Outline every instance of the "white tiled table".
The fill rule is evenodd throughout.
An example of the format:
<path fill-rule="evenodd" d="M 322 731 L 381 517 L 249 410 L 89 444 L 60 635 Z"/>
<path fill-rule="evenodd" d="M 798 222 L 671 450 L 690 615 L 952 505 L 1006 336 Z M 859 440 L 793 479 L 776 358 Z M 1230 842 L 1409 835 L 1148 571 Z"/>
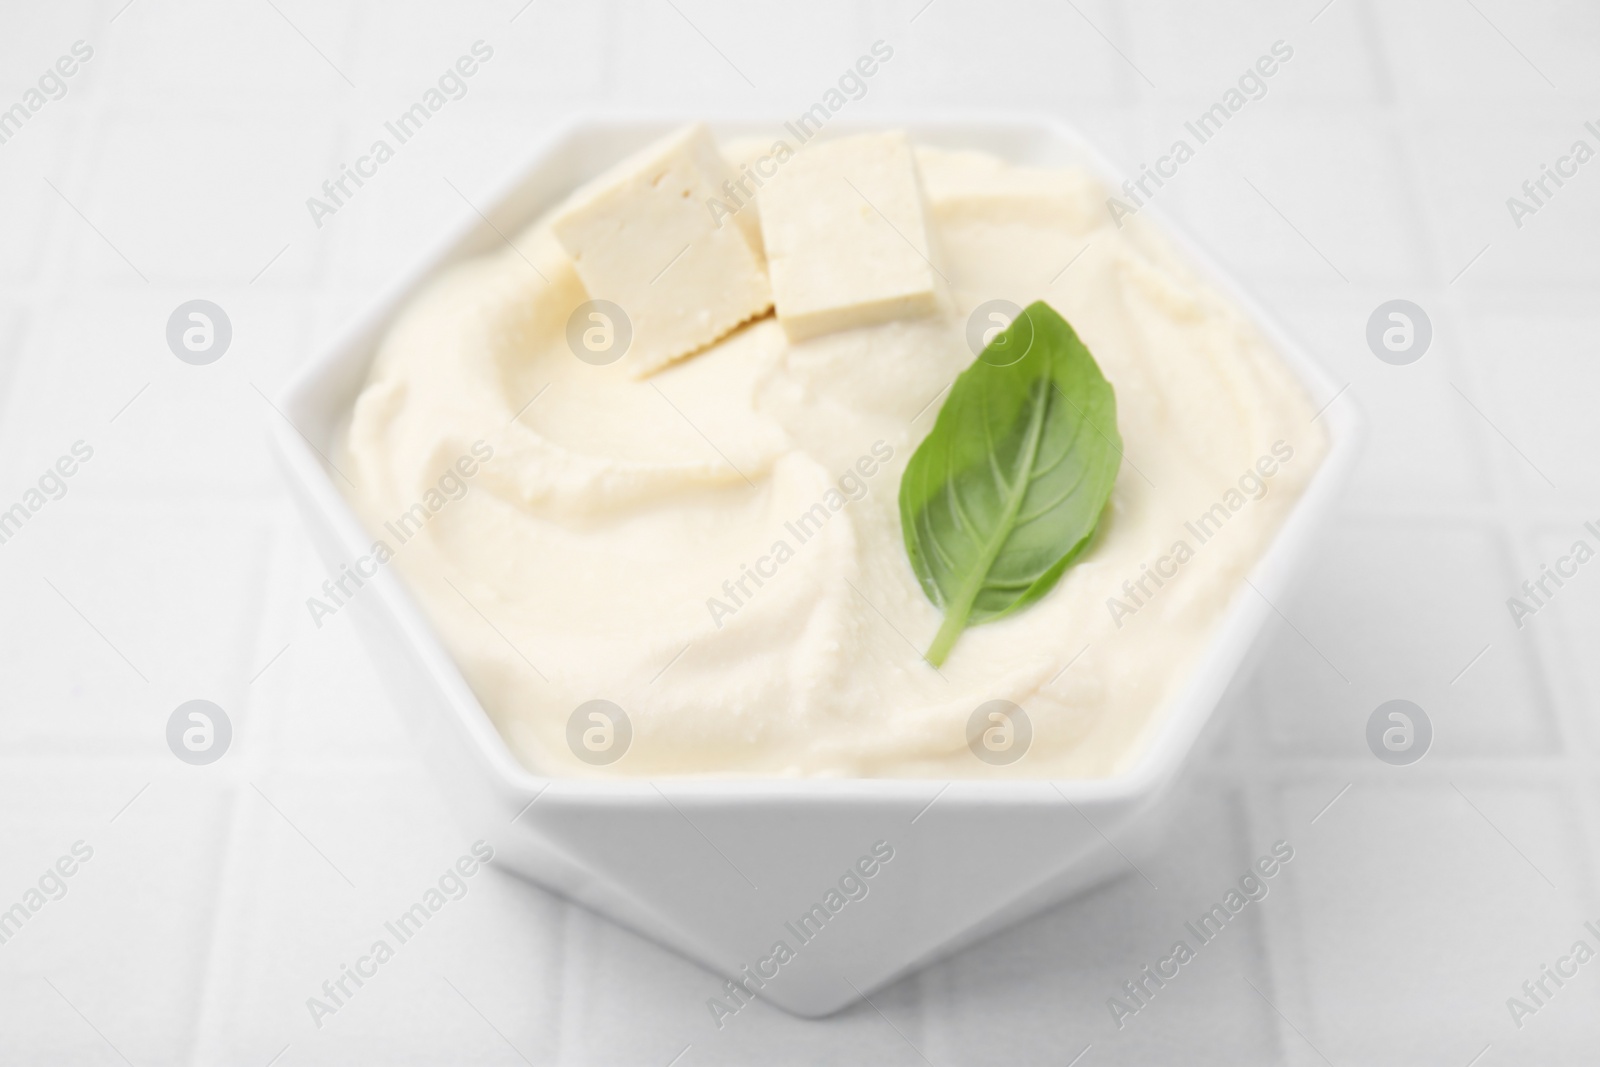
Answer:
<path fill-rule="evenodd" d="M 11 906 L 78 839 L 95 854 L 0 950 L 0 1061 L 7 1064 L 616 1063 L 849 1063 L 1588 1064 L 1600 1060 L 1600 961 L 1589 964 L 1518 1030 L 1504 1002 L 1599 919 L 1600 756 L 1600 563 L 1587 568 L 1519 632 L 1503 601 L 1599 514 L 1600 162 L 1592 162 L 1519 231 L 1503 202 L 1600 117 L 1600 7 L 1549 0 L 1142 2 L 717 5 L 705 1 L 326 5 L 297 0 L 9 4 L 0 15 L 0 108 L 80 38 L 95 57 L 0 150 L 0 507 L 81 438 L 95 456 L 0 552 L 0 908 Z M 530 886 L 490 872 L 319 1030 L 304 1003 L 467 846 L 398 726 L 344 616 L 315 630 L 302 604 L 323 578 L 264 450 L 265 397 L 408 257 L 469 210 L 443 178 L 470 194 L 490 184 L 548 123 L 581 106 L 724 114 L 797 113 L 879 37 L 896 52 L 853 111 L 866 115 L 929 107 L 1033 108 L 1075 121 L 1130 172 L 1154 157 L 1276 39 L 1296 56 L 1161 196 L 1308 341 L 1371 419 L 1370 446 L 1336 529 L 1257 667 L 1227 698 L 1229 717 L 1185 782 L 1185 826 L 1150 868 L 987 941 L 830 1020 L 808 1023 L 759 1006 L 716 1031 L 703 1004 L 719 984 L 698 967 Z M 1105 1002 L 1278 837 L 1298 853 L 1270 894 L 1119 1032 Z M 316 230 L 303 201 L 479 37 L 495 59 L 351 204 Z M 1366 751 L 1362 728 L 1377 703 L 1403 695 L 1430 711 L 1438 737 L 1424 762 L 1394 769 Z M 1362 339 L 1371 309 L 1395 295 L 1421 303 L 1436 325 L 1433 350 L 1410 368 L 1378 363 Z M 173 707 L 200 695 L 226 707 L 237 731 L 229 755 L 206 769 L 175 761 L 162 734 Z M 171 309 L 197 295 L 222 304 L 236 332 L 227 356 L 201 369 L 174 360 L 162 336 Z"/>

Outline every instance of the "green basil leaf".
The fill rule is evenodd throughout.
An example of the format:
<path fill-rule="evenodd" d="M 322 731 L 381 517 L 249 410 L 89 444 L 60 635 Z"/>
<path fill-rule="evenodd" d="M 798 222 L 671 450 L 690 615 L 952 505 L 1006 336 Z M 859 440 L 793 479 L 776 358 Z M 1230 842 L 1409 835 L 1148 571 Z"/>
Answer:
<path fill-rule="evenodd" d="M 1123 455 L 1114 393 L 1086 346 L 1058 313 L 1042 301 L 1033 303 L 955 380 L 931 430 L 911 458 L 900 482 L 899 503 L 904 540 L 912 566 L 929 600 L 944 610 L 944 621 L 925 657 L 939 667 L 965 627 L 997 619 L 1031 604 L 1047 593 L 1090 541 L 1109 498 Z"/>

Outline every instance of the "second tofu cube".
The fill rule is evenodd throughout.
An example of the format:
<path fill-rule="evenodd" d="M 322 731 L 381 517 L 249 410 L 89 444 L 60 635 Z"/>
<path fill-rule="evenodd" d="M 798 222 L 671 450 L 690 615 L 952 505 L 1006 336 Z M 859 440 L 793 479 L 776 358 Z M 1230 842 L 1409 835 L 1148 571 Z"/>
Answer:
<path fill-rule="evenodd" d="M 803 147 L 762 190 L 757 200 L 777 315 L 791 339 L 798 340 L 855 326 L 932 313 L 939 303 L 917 167 L 910 143 L 903 132 L 851 136 Z"/>

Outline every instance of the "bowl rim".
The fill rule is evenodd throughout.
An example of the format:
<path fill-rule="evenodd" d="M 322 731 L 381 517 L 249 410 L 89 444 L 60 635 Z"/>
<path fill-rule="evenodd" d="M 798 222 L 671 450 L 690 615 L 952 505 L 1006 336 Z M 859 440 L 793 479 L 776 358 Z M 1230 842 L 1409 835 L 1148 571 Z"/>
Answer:
<path fill-rule="evenodd" d="M 1366 421 L 1358 408 L 1311 353 L 1243 284 L 1166 212 L 1155 202 L 1140 207 L 1185 262 L 1248 315 L 1309 396 L 1333 394 L 1313 420 L 1324 419 L 1328 448 L 1314 474 L 1230 599 L 1185 680 L 1158 706 L 1134 742 L 1142 750 L 1128 767 L 1103 778 L 775 777 L 751 776 L 579 777 L 540 775 L 519 762 L 394 567 L 385 567 L 366 582 L 412 650 L 436 679 L 491 786 L 509 803 L 549 795 L 547 803 L 603 806 L 657 801 L 664 794 L 692 806 L 724 806 L 726 802 L 844 804 L 926 802 L 932 786 L 947 804 L 984 807 L 1086 802 L 1097 806 L 1148 798 L 1176 776 L 1274 607 L 1261 590 L 1286 588 L 1317 526 L 1325 521 L 1353 468 Z M 303 505 L 318 508 L 350 560 L 367 550 L 371 537 L 323 464 L 322 453 L 301 428 L 308 421 L 321 422 L 324 438 L 339 422 L 318 411 L 325 394 L 358 363 L 362 382 L 383 332 L 409 299 L 446 264 L 503 240 L 491 219 L 563 145 L 588 132 L 637 137 L 634 148 L 685 122 L 704 121 L 721 137 L 773 131 L 784 118 L 745 113 L 716 116 L 601 108 L 574 112 L 549 128 L 468 208 L 304 362 L 281 393 L 281 418 L 269 415 L 268 434 L 285 477 L 295 482 Z M 1065 146 L 1110 189 L 1117 188 L 1118 168 L 1072 125 L 1052 115 L 1021 110 L 934 109 L 836 117 L 818 136 L 883 129 L 906 129 L 917 142 L 918 132 L 1042 134 Z"/>

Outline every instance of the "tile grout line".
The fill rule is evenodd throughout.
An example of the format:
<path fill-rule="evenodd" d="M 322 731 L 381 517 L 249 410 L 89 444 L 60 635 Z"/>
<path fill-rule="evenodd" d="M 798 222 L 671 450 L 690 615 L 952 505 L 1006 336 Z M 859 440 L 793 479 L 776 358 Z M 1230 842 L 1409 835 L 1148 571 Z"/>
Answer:
<path fill-rule="evenodd" d="M 226 1030 L 227 1009 L 234 1007 L 233 975 L 226 965 L 228 943 L 236 941 L 253 889 L 246 880 L 250 841 L 245 831 L 250 817 L 245 808 L 251 799 L 243 784 L 277 770 L 274 750 L 267 735 L 262 692 L 247 684 L 240 689 L 249 713 L 248 743 L 229 769 L 234 800 L 227 830 L 226 846 L 218 874 L 218 898 L 214 918 L 208 930 L 205 953 L 199 976 L 201 995 L 193 1015 L 189 1067 L 199 1067 L 210 1060 L 203 1056 Z M 250 640 L 241 636 L 241 644 L 258 648 L 267 625 L 271 593 L 285 558 L 283 523 L 282 516 L 268 525 L 269 563 L 260 569 L 258 610 L 253 614 L 259 622 Z"/>

